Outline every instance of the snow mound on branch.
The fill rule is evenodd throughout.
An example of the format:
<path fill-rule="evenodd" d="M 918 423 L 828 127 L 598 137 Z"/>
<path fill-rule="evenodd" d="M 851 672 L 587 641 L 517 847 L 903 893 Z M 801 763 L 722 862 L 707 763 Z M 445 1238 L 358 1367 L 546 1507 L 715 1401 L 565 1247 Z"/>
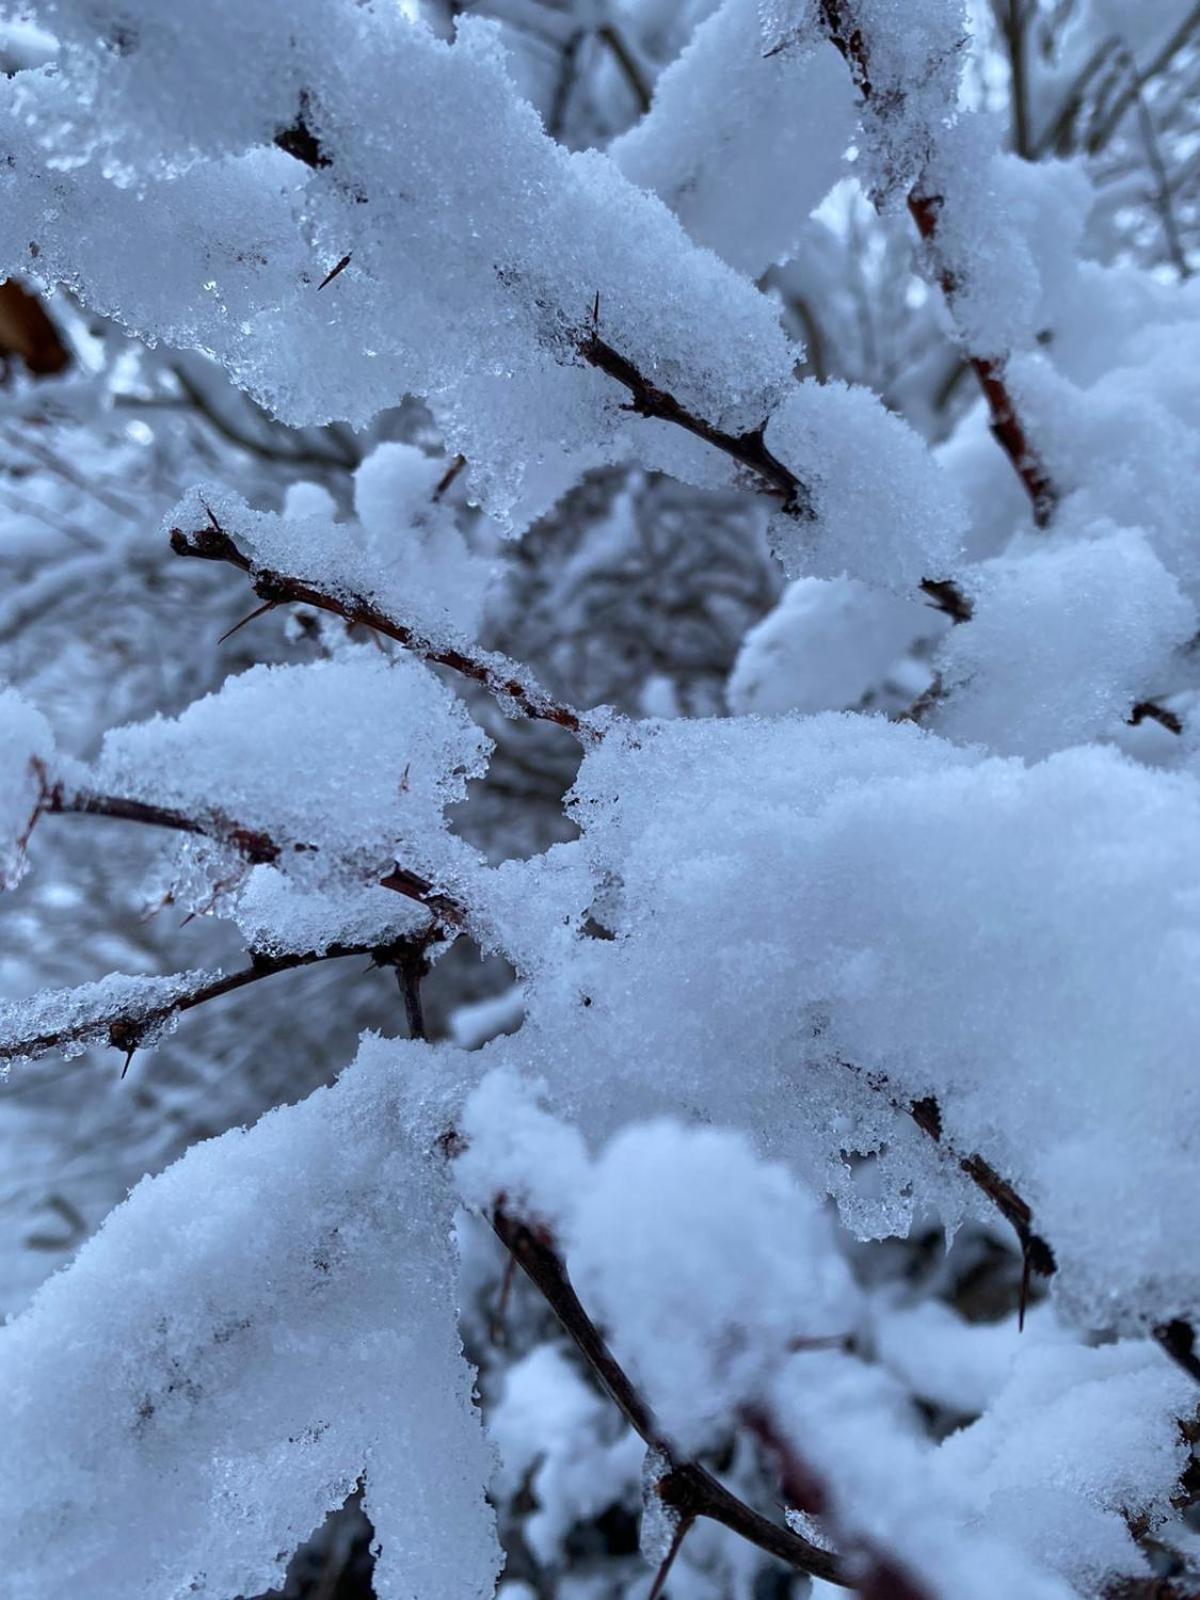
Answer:
<path fill-rule="evenodd" d="M 174 1031 L 178 1017 L 171 1006 L 214 974 L 192 971 L 166 976 L 111 974 L 100 981 L 65 989 L 44 989 L 28 999 L 0 1004 L 0 1076 L 12 1061 L 31 1060 L 51 1050 L 69 1060 L 96 1044 L 110 1044 L 127 1050 L 152 1045 Z M 117 1036 L 112 1036 L 113 1023 L 122 1025 Z"/>
<path fill-rule="evenodd" d="M 368 1039 L 339 1082 L 244 1129 L 196 1146 L 161 1176 L 143 1181 L 64 1272 L 46 1283 L 28 1310 L 0 1332 L 0 1378 L 5 1414 L 0 1490 L 6 1510 L 2 1550 L 7 1600 L 43 1600 L 47 1592 L 86 1594 L 89 1600 L 153 1600 L 184 1593 L 222 1600 L 279 1586 L 288 1555 L 366 1475 L 366 1507 L 382 1547 L 374 1581 L 381 1600 L 490 1597 L 500 1558 L 483 1490 L 490 1466 L 456 1329 L 451 1195 L 428 1154 L 428 1122 L 446 1102 L 453 1074 L 448 1053 Z"/>
<path fill-rule="evenodd" d="M 568 1263 L 580 1295 L 613 1334 L 618 1357 L 629 1364 L 670 1436 L 688 1453 L 713 1440 L 761 1397 L 789 1349 L 808 1339 L 836 1341 L 852 1331 L 859 1301 L 847 1264 L 835 1248 L 830 1221 L 811 1192 L 802 1189 L 782 1166 L 760 1162 L 747 1139 L 729 1131 L 687 1128 L 665 1120 L 630 1128 L 608 1144 L 585 1183 L 569 1229 Z"/>
<path fill-rule="evenodd" d="M 777 607 L 745 635 L 726 690 L 730 709 L 738 714 L 855 709 L 878 689 L 918 636 L 931 629 L 931 610 L 920 604 L 868 586 L 853 578 L 801 578 L 790 584 Z"/>
<path fill-rule="evenodd" d="M 0 686 L 0 890 L 13 887 L 23 875 L 25 867 L 24 839 L 41 792 L 41 783 L 35 763 L 48 764 L 54 752 L 54 738 L 47 720 L 14 689 Z"/>
<path fill-rule="evenodd" d="M 733 266 L 753 277 L 793 253 L 806 220 L 841 175 L 844 151 L 854 132 L 855 118 L 850 81 L 843 62 L 832 46 L 821 42 L 807 52 L 766 56 L 757 24 L 758 0 L 729 0 L 699 26 L 685 50 L 657 79 L 651 112 L 609 147 L 609 154 L 630 180 L 661 195 L 697 243 L 708 246 Z"/>
<path fill-rule="evenodd" d="M 405 655 L 390 659 L 371 647 L 351 647 L 333 659 L 295 666 L 258 666 L 226 682 L 220 691 L 196 702 L 175 719 L 156 718 L 108 733 L 91 779 L 105 791 L 264 832 L 281 850 L 278 866 L 317 880 L 385 871 L 399 853 L 419 857 L 426 871 L 446 867 L 462 853 L 445 829 L 444 807 L 464 797 L 467 779 L 483 773 L 491 743 L 471 720 L 460 700 L 422 664 Z"/>
<path fill-rule="evenodd" d="M 916 1193 L 952 1226 L 965 1208 L 996 1218 L 957 1166 L 976 1151 L 1022 1193 L 1058 1260 L 1056 1287 L 1072 1314 L 1131 1329 L 1200 1310 L 1192 1147 L 1200 1097 L 1191 1063 L 1200 1005 L 1200 787 L 1192 777 L 1142 769 L 1111 749 L 1073 749 L 1030 768 L 877 719 L 830 716 L 643 723 L 584 758 L 572 801 L 598 892 L 593 916 L 612 938 L 576 937 L 559 966 L 531 978 L 522 1033 L 484 1048 L 489 1060 L 518 1062 L 544 1077 L 563 1110 L 597 1132 L 670 1109 L 746 1130 L 816 1186 L 835 1193 L 847 1222 L 865 1238 L 909 1230 Z M 936 1142 L 907 1113 L 928 1096 L 941 1107 L 942 1139 Z M 866 1171 L 846 1164 L 853 1151 L 876 1155 Z"/>
<path fill-rule="evenodd" d="M 946 696 L 936 706 L 936 727 L 947 736 L 983 742 L 996 752 L 1038 758 L 1065 747 L 1118 731 L 1134 706 L 1169 682 L 1171 654 L 1196 634 L 1196 611 L 1139 531 L 1097 529 L 1098 537 L 1042 547 L 995 559 L 968 570 L 963 585 L 975 608 L 971 621 L 947 634 L 938 657 Z"/>
<path fill-rule="evenodd" d="M 579 352 L 598 300 L 601 337 L 690 411 L 735 434 L 759 426 L 790 382 L 794 357 L 772 302 L 712 253 L 696 247 L 661 200 L 636 188 L 604 154 L 568 152 L 545 135 L 535 110 L 514 91 L 497 25 L 464 17 L 451 45 L 392 6 L 278 3 L 174 11 L 167 26 L 156 3 L 106 4 L 72 17 L 56 73 L 21 74 L 0 115 L 8 161 L 0 173 L 0 268 L 27 265 L 34 217 L 37 269 L 145 335 L 210 352 L 273 414 L 295 426 L 341 419 L 360 426 L 408 393 L 428 401 L 450 450 L 466 454 L 470 488 L 500 524 L 517 533 L 591 467 L 631 457 L 653 467 L 712 472 L 711 453 L 676 430 L 629 415 L 622 386 L 586 364 Z M 321 278 L 341 260 L 347 267 L 320 292 Z M 212 104 L 237 106 L 229 118 L 211 116 Z"/>
<path fill-rule="evenodd" d="M 835 31 L 847 46 L 859 88 L 866 78 L 870 92 L 861 99 L 859 173 L 863 187 L 883 201 L 900 202 L 956 114 L 962 53 L 970 33 L 964 0 L 840 0 L 836 6 L 817 5 L 814 0 L 761 0 L 762 44 L 767 51 L 803 48 L 818 27 L 829 36 Z"/>
<path fill-rule="evenodd" d="M 812 491 L 816 521 L 812 524 L 781 513 L 772 519 L 769 537 L 788 576 L 810 575 L 833 578 L 845 574 L 896 589 L 914 589 L 924 577 L 944 575 L 959 559 L 967 515 L 955 488 L 916 433 L 898 417 L 887 411 L 873 391 L 837 381 L 824 384 L 809 379 L 794 386 L 768 422 L 764 439 L 769 450 L 794 469 Z"/>

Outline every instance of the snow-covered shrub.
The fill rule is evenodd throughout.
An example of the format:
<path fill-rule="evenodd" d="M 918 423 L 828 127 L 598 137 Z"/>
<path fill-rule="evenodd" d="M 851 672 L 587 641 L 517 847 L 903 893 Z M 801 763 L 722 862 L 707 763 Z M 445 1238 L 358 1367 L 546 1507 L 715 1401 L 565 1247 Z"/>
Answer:
<path fill-rule="evenodd" d="M 1197 1500 L 1200 1084 L 1200 561 L 1200 296 L 1195 285 L 1200 17 L 1180 0 L 1031 0 L 984 9 L 949 0 L 621 0 L 466 7 L 437 0 L 26 0 L 0 9 L 0 271 L 27 282 L 0 302 L 0 1162 L 8 1241 L 0 1254 L 0 1588 L 14 1600 L 351 1595 L 353 1581 L 403 1600 L 623 1600 L 652 1582 L 681 1600 L 852 1591 L 874 1600 L 1129 1600 L 1200 1593 Z"/>

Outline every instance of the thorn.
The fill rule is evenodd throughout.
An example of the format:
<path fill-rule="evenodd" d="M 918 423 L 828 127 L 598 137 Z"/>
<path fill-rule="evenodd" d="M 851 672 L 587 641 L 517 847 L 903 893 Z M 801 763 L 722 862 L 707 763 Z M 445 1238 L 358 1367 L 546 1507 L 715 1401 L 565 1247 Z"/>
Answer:
<path fill-rule="evenodd" d="M 677 1556 L 685 1538 L 693 1524 L 694 1518 L 689 1516 L 680 1516 L 668 1550 L 656 1573 L 647 1600 L 658 1600 Z"/>
<path fill-rule="evenodd" d="M 247 624 L 265 613 L 274 609 L 278 603 L 274 600 L 268 600 L 241 619 L 220 636 L 217 642 L 219 644 L 224 642 Z"/>
<path fill-rule="evenodd" d="M 599 325 L 600 303 L 600 291 L 597 289 L 594 300 L 591 317 L 593 330 L 598 331 Z"/>
<path fill-rule="evenodd" d="M 123 1067 L 120 1076 L 122 1082 L 125 1078 L 136 1052 L 136 1046 L 128 1049 Z"/>
<path fill-rule="evenodd" d="M 215 516 L 211 508 L 206 501 L 201 500 L 201 503 L 213 530 L 219 534 L 224 535 L 224 530 Z"/>
<path fill-rule="evenodd" d="M 349 265 L 353 255 L 347 252 L 335 265 L 318 285 L 318 292 L 328 285 Z"/>
<path fill-rule="evenodd" d="M 431 497 L 435 503 L 440 500 L 466 465 L 466 456 L 459 452 L 452 460 L 436 486 Z"/>

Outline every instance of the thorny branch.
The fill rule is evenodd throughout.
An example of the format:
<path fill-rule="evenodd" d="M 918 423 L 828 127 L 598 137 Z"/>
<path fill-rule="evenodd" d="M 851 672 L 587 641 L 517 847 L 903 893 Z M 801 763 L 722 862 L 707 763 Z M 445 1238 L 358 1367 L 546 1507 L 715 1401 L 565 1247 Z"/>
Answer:
<path fill-rule="evenodd" d="M 1033 1209 L 1012 1184 L 978 1153 L 962 1156 L 946 1145 L 945 1151 L 982 1194 L 986 1196 L 1015 1230 L 1021 1249 L 1023 1266 L 1019 1307 L 1019 1326 L 1023 1326 L 1031 1274 L 1048 1277 L 1057 1271 L 1057 1262 L 1054 1251 L 1046 1239 L 1034 1229 Z M 1196 1336 L 1192 1325 L 1183 1318 L 1173 1318 L 1153 1326 L 1152 1335 L 1169 1357 L 1195 1380 L 1200 1383 L 1200 1354 L 1195 1350 Z M 928 1096 L 912 1102 L 905 1108 L 915 1124 L 935 1142 L 942 1144 L 942 1120 L 940 1107 L 934 1097 Z M 886 1092 L 886 1080 L 875 1077 L 868 1079 L 872 1086 Z"/>
<path fill-rule="evenodd" d="M 201 814 L 193 814 L 128 798 L 43 781 L 43 789 L 30 824 L 30 830 L 41 815 L 90 815 L 143 824 L 203 837 L 236 850 L 250 864 L 275 864 L 284 853 L 284 848 L 262 831 L 240 825 L 216 810 Z M 469 918 L 466 908 L 414 871 L 398 865 L 378 881 L 379 885 L 417 902 L 430 912 L 439 937 L 463 931 Z M 314 852 L 318 847 L 298 841 L 285 848 L 296 854 Z"/>
<path fill-rule="evenodd" d="M 1061 495 L 1027 435 L 1007 381 L 1005 361 L 967 353 L 989 410 L 992 430 L 1030 497 L 1036 526 L 1047 527 Z M 845 60 L 863 102 L 872 102 L 875 93 L 871 78 L 869 43 L 849 15 L 845 0 L 821 0 L 820 17 L 826 35 Z M 919 183 L 909 195 L 908 207 L 921 238 L 932 249 L 936 249 L 939 218 L 944 201 L 940 195 L 924 192 Z M 944 268 L 939 271 L 939 284 L 952 306 L 957 285 L 952 274 Z"/>
<path fill-rule="evenodd" d="M 809 488 L 802 479 L 765 446 L 765 426 L 737 435 L 719 429 L 688 410 L 675 396 L 650 382 L 631 361 L 598 335 L 599 299 L 597 295 L 590 329 L 579 337 L 577 348 L 583 359 L 619 382 L 630 394 L 629 408 L 640 416 L 666 421 L 696 436 L 731 458 L 755 477 L 760 488 L 783 500 L 783 511 L 802 521 L 814 521 L 816 515 Z M 957 622 L 969 620 L 973 611 L 969 600 L 951 579 L 924 579 L 921 586 L 936 608 L 944 611 Z"/>
<path fill-rule="evenodd" d="M 176 555 L 230 563 L 249 577 L 253 591 L 268 607 L 280 604 L 302 604 L 340 616 L 348 623 L 363 626 L 392 639 L 429 663 L 442 665 L 483 686 L 505 708 L 514 707 L 519 715 L 556 724 L 574 735 L 586 747 L 599 741 L 600 725 L 585 714 L 556 701 L 530 673 L 501 655 L 436 643 L 414 627 L 382 611 L 373 601 L 356 594 L 338 595 L 300 579 L 257 567 L 209 512 L 212 525 L 196 530 L 173 529 L 169 538 Z"/>
<path fill-rule="evenodd" d="M 628 408 L 643 417 L 660 419 L 679 427 L 710 444 L 754 474 L 770 493 L 782 496 L 784 511 L 806 522 L 816 518 L 808 488 L 794 472 L 770 452 L 765 443 L 765 424 L 754 430 L 735 435 L 719 429 L 688 410 L 673 395 L 648 381 L 633 363 L 600 337 L 594 324 L 598 319 L 598 303 L 591 329 L 580 337 L 577 347 L 584 360 L 620 383 L 631 395 Z"/>
<path fill-rule="evenodd" d="M 991 432 L 1004 451 L 1030 499 L 1035 526 L 1043 529 L 1049 526 L 1062 494 L 1029 436 L 1009 387 L 1005 359 L 979 355 L 967 350 L 967 360 L 975 375 L 989 412 Z M 821 0 L 819 12 L 825 34 L 842 55 L 863 102 L 873 99 L 869 44 L 847 13 L 846 0 Z M 938 229 L 945 197 L 924 191 L 919 181 L 908 196 L 907 205 L 921 239 L 936 253 Z M 958 623 L 971 620 L 973 604 L 952 581 L 925 579 L 920 586 L 933 603 Z M 1145 700 L 1133 708 L 1128 722 L 1135 726 L 1150 717 L 1171 732 L 1180 733 L 1183 727 L 1176 713 Z M 937 279 L 951 309 L 958 285 L 953 273 L 942 265 Z M 1200 17 L 1200 5 L 1169 45 L 1171 54 L 1183 46 Z M 937 682 L 907 715 L 915 721 L 942 692 Z M 1018 0 L 1009 0 L 1013 28 L 1024 28 Z"/>
<path fill-rule="evenodd" d="M 111 1019 L 107 1025 L 109 1045 L 126 1053 L 125 1071 L 138 1048 L 168 1020 L 223 996 L 280 973 L 331 960 L 369 954 L 377 967 L 390 966 L 401 972 L 415 960 L 423 961 L 427 935 L 411 939 L 402 939 L 389 944 L 376 941 L 351 944 L 332 944 L 322 951 L 291 952 L 277 955 L 252 950 L 248 952 L 249 964 L 238 971 L 202 978 L 193 989 L 161 1005 L 138 1009 Z M 0 1041 L 0 1060 L 32 1058 L 74 1043 L 86 1042 L 96 1032 L 97 1023 L 85 1019 L 68 1027 Z"/>

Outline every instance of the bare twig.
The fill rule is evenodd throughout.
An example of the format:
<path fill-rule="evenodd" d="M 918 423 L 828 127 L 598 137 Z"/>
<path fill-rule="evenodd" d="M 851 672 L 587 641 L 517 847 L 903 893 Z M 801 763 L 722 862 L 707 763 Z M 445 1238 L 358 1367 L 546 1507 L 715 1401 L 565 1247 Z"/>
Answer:
<path fill-rule="evenodd" d="M 466 456 L 459 452 L 452 459 L 434 489 L 431 497 L 434 502 L 441 500 L 459 475 L 466 466 Z"/>
<path fill-rule="evenodd" d="M 1005 360 L 981 356 L 968 351 L 967 355 L 989 410 L 991 431 L 1010 461 L 1031 501 L 1035 524 L 1040 528 L 1048 527 L 1060 496 L 1059 491 L 1029 438 L 1008 385 Z M 939 218 L 944 201 L 941 196 L 914 191 L 908 199 L 908 208 L 922 239 L 932 246 L 936 245 Z M 958 285 L 952 273 L 943 268 L 939 273 L 939 282 L 948 303 L 952 306 Z"/>

